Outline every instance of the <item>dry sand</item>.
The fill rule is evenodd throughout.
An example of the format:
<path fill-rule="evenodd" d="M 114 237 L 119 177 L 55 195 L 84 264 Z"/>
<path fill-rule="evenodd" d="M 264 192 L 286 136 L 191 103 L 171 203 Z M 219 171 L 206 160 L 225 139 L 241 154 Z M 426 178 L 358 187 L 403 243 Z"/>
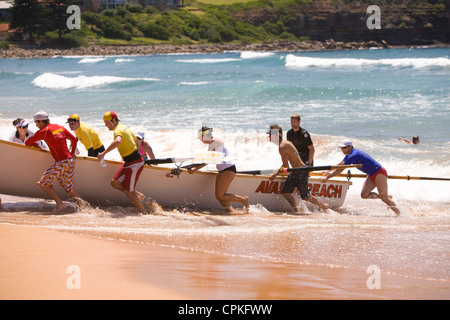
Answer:
<path fill-rule="evenodd" d="M 190 297 L 156 287 L 133 276 L 132 267 L 136 259 L 149 250 L 156 254 L 160 250 L 156 247 L 89 238 L 73 234 L 68 234 L 41 228 L 6 225 L 0 224 L 0 241 L 1 245 L 0 254 L 0 299 L 185 299 Z M 68 267 L 77 265 L 79 273 Z M 80 289 L 74 287 L 79 283 Z"/>

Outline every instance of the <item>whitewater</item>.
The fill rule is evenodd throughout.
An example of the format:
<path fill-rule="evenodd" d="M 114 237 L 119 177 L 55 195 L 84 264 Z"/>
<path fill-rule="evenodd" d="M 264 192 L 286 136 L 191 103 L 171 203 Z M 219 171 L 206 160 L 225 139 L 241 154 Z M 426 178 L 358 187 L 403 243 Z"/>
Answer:
<path fill-rule="evenodd" d="M 311 133 L 315 148 L 315 165 L 337 164 L 344 158 L 337 144 L 344 138 L 351 139 L 356 147 L 367 152 L 383 165 L 391 175 L 450 178 L 450 49 L 425 48 L 320 52 L 227 52 L 219 54 L 200 54 L 132 56 L 70 56 L 45 59 L 0 59 L 0 138 L 6 140 L 15 131 L 11 124 L 17 116 L 31 121 L 35 112 L 43 110 L 49 113 L 52 122 L 64 125 L 68 116 L 74 113 L 97 130 L 106 147 L 112 142 L 112 135 L 101 120 L 104 112 L 114 109 L 122 122 L 134 131 L 144 131 L 157 158 L 188 156 L 199 142 L 191 137 L 203 125 L 213 126 L 215 134 L 224 140 L 234 157 L 238 170 L 273 169 L 282 165 L 276 146 L 268 142 L 266 132 L 270 124 L 277 123 L 286 131 L 290 128 L 290 114 L 299 113 L 302 118 L 301 126 Z M 249 215 L 231 216 L 185 208 L 160 208 L 159 215 L 139 216 L 133 207 L 101 207 L 62 216 L 49 214 L 53 204 L 48 201 L 1 195 L 6 209 L 0 213 L 0 223 L 30 225 L 114 240 L 137 242 L 264 261 L 365 271 L 369 265 L 379 265 L 384 272 L 408 279 L 421 279 L 444 287 L 444 296 L 449 297 L 450 196 L 448 182 L 389 180 L 389 190 L 403 213 L 398 218 L 380 201 L 362 200 L 359 195 L 364 179 L 353 178 L 344 206 L 337 211 L 323 214 L 306 210 L 303 216 L 289 212 L 271 212 L 253 202 Z M 408 145 L 397 137 L 410 138 L 417 134 L 421 141 L 418 145 Z M 118 152 L 110 152 L 109 159 L 120 160 Z M 80 154 L 85 156 L 86 150 L 80 145 Z"/>

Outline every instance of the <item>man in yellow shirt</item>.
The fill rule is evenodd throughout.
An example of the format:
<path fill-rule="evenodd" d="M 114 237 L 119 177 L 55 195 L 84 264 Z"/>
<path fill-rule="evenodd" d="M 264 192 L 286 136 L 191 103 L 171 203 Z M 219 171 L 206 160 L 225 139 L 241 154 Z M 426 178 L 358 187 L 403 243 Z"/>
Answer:
<path fill-rule="evenodd" d="M 96 156 L 100 160 L 105 157 L 105 155 L 116 148 L 117 148 L 125 163 L 122 166 L 115 174 L 111 183 L 112 187 L 121 191 L 126 195 L 139 210 L 143 214 L 148 214 L 144 207 L 142 202 L 144 195 L 134 189 L 144 166 L 144 161 L 138 150 L 135 142 L 136 138 L 132 131 L 127 127 L 120 123 L 117 114 L 113 111 L 109 111 L 104 114 L 103 118 L 105 125 L 109 130 L 114 132 L 114 140 L 107 149 Z"/>
<path fill-rule="evenodd" d="M 102 143 L 98 134 L 94 129 L 83 122 L 81 122 L 79 117 L 77 114 L 73 114 L 66 120 L 71 130 L 75 132 L 77 139 L 84 145 L 88 152 L 88 157 L 95 157 L 101 152 L 106 151 Z"/>

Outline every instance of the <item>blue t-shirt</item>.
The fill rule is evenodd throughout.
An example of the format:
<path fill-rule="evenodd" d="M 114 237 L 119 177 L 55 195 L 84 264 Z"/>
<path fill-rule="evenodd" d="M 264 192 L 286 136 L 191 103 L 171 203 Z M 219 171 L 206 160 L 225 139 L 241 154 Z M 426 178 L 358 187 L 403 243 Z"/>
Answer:
<path fill-rule="evenodd" d="M 369 155 L 363 151 L 353 148 L 351 154 L 345 156 L 343 161 L 345 165 L 356 164 L 360 164 L 364 165 L 360 168 L 358 168 L 358 169 L 370 176 L 374 175 L 377 172 L 381 169 L 382 169 L 382 166 Z"/>

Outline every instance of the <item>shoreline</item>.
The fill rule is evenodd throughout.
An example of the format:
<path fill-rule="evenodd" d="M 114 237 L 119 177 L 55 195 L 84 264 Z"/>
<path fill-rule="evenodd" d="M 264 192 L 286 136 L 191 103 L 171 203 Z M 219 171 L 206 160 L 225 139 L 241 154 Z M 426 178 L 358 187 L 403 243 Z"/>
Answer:
<path fill-rule="evenodd" d="M 157 300 L 300 300 L 318 299 L 322 300 L 365 299 L 448 299 L 448 283 L 404 278 L 383 273 L 381 290 L 370 290 L 367 286 L 367 272 L 326 266 L 301 265 L 248 259 L 243 257 L 227 256 L 148 244 L 117 241 L 64 232 L 38 227 L 4 224 L 0 223 L 0 238 L 3 244 L 0 249 L 2 260 L 0 267 L 0 298 L 4 300 L 19 299 L 61 300 L 134 299 Z M 76 283 L 80 283 L 80 288 L 68 288 Z M 74 278 L 77 271 L 80 278 Z M 79 267 L 78 271 L 69 267 Z"/>
<path fill-rule="evenodd" d="M 247 43 L 241 44 L 203 44 L 181 45 L 162 44 L 146 45 L 91 46 L 90 47 L 66 48 L 40 48 L 37 46 L 26 44 L 11 44 L 9 49 L 2 50 L 0 53 L 0 58 L 22 58 L 26 59 L 35 58 L 46 58 L 58 56 L 94 56 L 137 55 L 170 54 L 220 53 L 231 51 L 291 52 L 302 51 L 324 51 L 347 50 L 381 49 L 406 48 L 427 48 L 431 47 L 442 48 L 449 48 L 450 44 L 444 43 L 438 43 L 427 45 L 390 45 L 384 41 L 347 42 L 335 41 L 331 39 L 326 41 L 316 41 L 310 40 L 299 42 L 287 40 L 283 41 L 269 42 L 251 44 Z"/>

